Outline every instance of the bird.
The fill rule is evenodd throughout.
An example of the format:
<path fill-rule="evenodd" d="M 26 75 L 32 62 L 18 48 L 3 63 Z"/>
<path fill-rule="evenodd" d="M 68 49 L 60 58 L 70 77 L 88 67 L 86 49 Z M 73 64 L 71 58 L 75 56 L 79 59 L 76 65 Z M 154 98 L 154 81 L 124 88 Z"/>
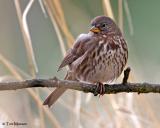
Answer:
<path fill-rule="evenodd" d="M 69 68 L 66 75 L 64 79 L 67 80 L 77 81 L 90 83 L 97 86 L 100 90 L 100 95 L 103 95 L 105 92 L 104 83 L 108 83 L 115 80 L 119 77 L 123 70 L 127 62 L 128 58 L 128 49 L 127 44 L 123 35 L 120 29 L 116 24 L 112 18 L 102 15 L 94 18 L 90 23 L 91 27 L 88 33 L 84 34 L 80 34 L 75 41 L 72 47 L 67 52 L 58 69 L 59 70 L 66 66 L 70 67 Z M 59 97 L 66 91 L 66 87 L 59 87 L 54 90 L 46 99 L 43 104 L 44 105 L 48 105 L 48 108 L 49 107 L 56 102 Z"/>

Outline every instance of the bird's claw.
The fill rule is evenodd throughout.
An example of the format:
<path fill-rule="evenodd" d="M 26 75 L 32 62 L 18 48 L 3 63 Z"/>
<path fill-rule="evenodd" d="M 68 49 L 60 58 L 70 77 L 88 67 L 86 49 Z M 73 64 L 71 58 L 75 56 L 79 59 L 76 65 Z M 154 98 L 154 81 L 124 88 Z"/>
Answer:
<path fill-rule="evenodd" d="M 99 95 L 99 97 L 104 95 L 105 93 L 105 88 L 104 84 L 103 84 L 99 82 L 96 83 L 96 88 L 94 93 L 94 97 L 95 96 Z"/>

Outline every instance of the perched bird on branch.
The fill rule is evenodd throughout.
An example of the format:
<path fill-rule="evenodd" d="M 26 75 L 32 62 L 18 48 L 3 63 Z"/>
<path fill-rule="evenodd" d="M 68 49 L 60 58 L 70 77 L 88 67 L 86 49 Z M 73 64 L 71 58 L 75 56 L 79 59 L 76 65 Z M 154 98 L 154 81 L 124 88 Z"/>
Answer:
<path fill-rule="evenodd" d="M 91 22 L 91 26 L 92 26 L 88 34 L 82 34 L 78 37 L 73 46 L 71 49 L 69 49 L 60 66 L 59 65 L 59 70 L 64 67 L 68 65 L 69 69 L 65 78 L 66 80 L 81 81 L 90 83 L 95 84 L 100 91 L 100 95 L 104 95 L 105 89 L 103 83 L 109 82 L 114 80 L 118 77 L 119 77 L 123 70 L 126 64 L 128 57 L 128 50 L 126 42 L 119 28 L 111 18 L 104 16 L 96 16 Z M 54 90 L 47 98 L 44 102 L 44 105 L 48 105 L 50 107 L 66 90 L 67 89 L 62 87 Z"/>

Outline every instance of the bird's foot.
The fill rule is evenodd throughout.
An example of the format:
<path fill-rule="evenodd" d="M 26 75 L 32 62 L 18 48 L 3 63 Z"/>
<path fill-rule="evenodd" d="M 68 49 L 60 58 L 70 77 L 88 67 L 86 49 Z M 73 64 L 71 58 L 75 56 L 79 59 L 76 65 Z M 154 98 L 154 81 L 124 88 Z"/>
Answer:
<path fill-rule="evenodd" d="M 96 85 L 96 89 L 94 93 L 94 97 L 95 96 L 99 95 L 99 97 L 104 95 L 105 93 L 105 87 L 103 83 L 97 82 Z"/>

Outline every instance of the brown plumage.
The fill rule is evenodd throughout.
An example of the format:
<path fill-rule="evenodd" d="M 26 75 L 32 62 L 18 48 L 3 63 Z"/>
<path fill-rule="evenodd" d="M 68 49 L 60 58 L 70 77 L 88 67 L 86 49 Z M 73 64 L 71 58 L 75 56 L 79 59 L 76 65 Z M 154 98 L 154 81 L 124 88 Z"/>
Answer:
<path fill-rule="evenodd" d="M 91 28 L 89 33 L 87 34 L 82 34 L 78 37 L 73 46 L 71 49 L 69 49 L 60 66 L 59 65 L 59 70 L 67 65 L 69 66 L 69 70 L 65 78 L 65 79 L 70 80 L 78 81 L 87 82 L 97 85 L 97 84 L 98 83 L 102 83 L 112 81 L 118 77 L 120 75 L 124 68 L 128 58 L 128 50 L 127 45 L 121 32 L 117 25 L 115 24 L 113 20 L 108 17 L 104 16 L 98 16 L 91 21 L 92 28 Z M 50 94 L 46 100 L 45 99 L 44 105 L 48 105 L 50 107 L 66 90 L 66 88 L 57 88 Z M 102 85 L 103 84 L 98 84 L 98 85 Z"/>

